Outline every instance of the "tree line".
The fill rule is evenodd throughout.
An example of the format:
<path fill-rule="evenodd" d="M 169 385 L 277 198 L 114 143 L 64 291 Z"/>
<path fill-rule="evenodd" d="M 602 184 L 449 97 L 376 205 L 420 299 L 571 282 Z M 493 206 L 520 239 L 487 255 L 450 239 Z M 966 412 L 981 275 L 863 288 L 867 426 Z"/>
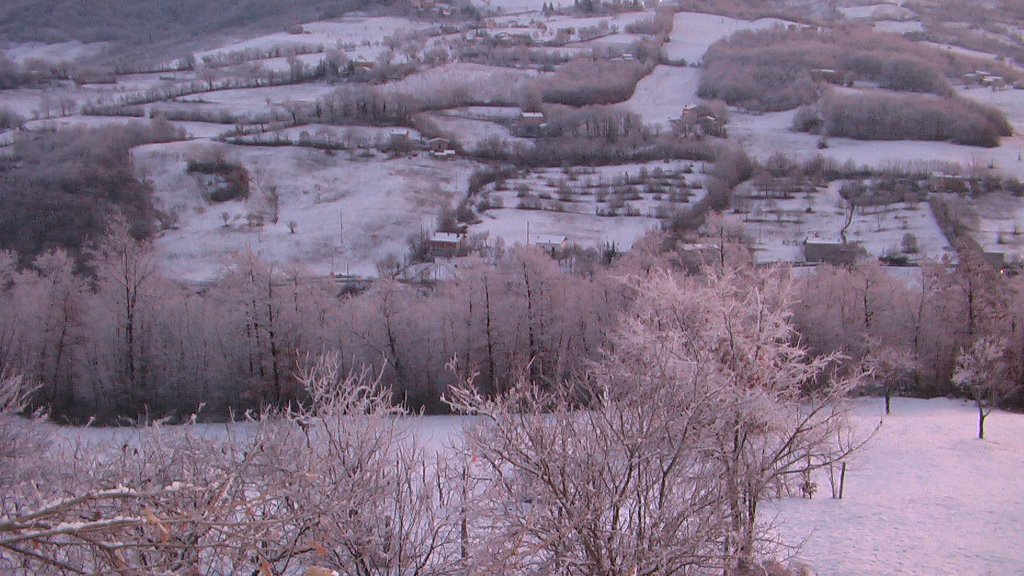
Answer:
<path fill-rule="evenodd" d="M 388 280 L 376 281 L 366 292 L 350 292 L 329 279 L 270 264 L 248 252 L 227 263 L 221 278 L 200 286 L 178 284 L 165 276 L 148 241 L 134 239 L 122 220 L 107 237 L 88 248 L 93 276 L 77 274 L 75 260 L 59 248 L 38 256 L 29 267 L 19 267 L 17 257 L 7 252 L 0 264 L 0 364 L 41 385 L 35 400 L 59 418 L 79 422 L 95 416 L 105 422 L 186 416 L 202 404 L 210 418 L 265 406 L 284 407 L 304 399 L 295 374 L 304 355 L 335 351 L 344 370 L 372 369 L 394 392 L 394 401 L 414 409 L 445 413 L 444 394 L 471 373 L 483 395 L 498 394 L 516 374 L 527 374 L 531 381 L 554 384 L 581 370 L 606 348 L 615 312 L 629 308 L 641 293 L 630 290 L 618 279 L 656 269 L 696 270 L 702 262 L 729 267 L 730 262 L 750 260 L 741 238 L 711 216 L 704 240 L 721 248 L 713 255 L 698 251 L 678 233 L 656 234 L 610 265 L 570 266 L 534 249 L 514 248 L 491 260 L 470 260 L 461 265 L 459 278 L 428 289 Z M 1003 351 L 1005 402 L 1022 405 L 1021 361 L 1024 342 L 1021 280 L 1000 275 L 979 255 L 964 249 L 957 265 L 927 264 L 913 281 L 891 275 L 875 263 L 861 262 L 845 267 L 821 267 L 795 281 L 798 298 L 789 304 L 797 336 L 816 357 L 838 352 L 850 358 L 849 367 L 896 355 L 902 364 L 890 374 L 880 369 L 873 384 L 861 392 L 929 396 L 973 392 L 954 387 L 959 359 L 979 341 L 994 337 Z M 458 371 L 446 368 L 458 356 Z"/>
<path fill-rule="evenodd" d="M 218 433 L 191 425 L 171 429 L 157 422 L 115 442 L 58 441 L 44 422 L 0 418 L 4 466 L 0 471 L 0 565 L 19 573 L 136 573 L 370 575 L 545 574 L 625 576 L 656 573 L 797 574 L 775 560 L 759 505 L 767 499 L 812 487 L 814 473 L 826 470 L 857 448 L 864 439 L 850 432 L 840 398 L 859 383 L 860 375 L 834 372 L 837 354 L 814 358 L 793 337 L 791 276 L 783 269 L 709 269 L 695 275 L 642 266 L 618 284 L 629 300 L 619 312 L 600 310 L 609 320 L 604 349 L 560 378 L 543 362 L 528 362 L 493 387 L 482 363 L 467 371 L 461 355 L 448 369 L 459 375 L 445 395 L 446 406 L 465 415 L 442 450 L 425 445 L 415 427 L 428 424 L 393 404 L 393 391 L 373 372 L 345 369 L 342 352 L 304 358 L 296 371 L 296 383 L 309 401 L 254 414 Z M 0 382 L 0 413 L 5 416 L 25 406 L 29 390 L 16 377 Z M 512 254 L 507 274 L 531 270 L 526 290 L 541 293 L 545 281 L 532 254 Z M 544 334 L 536 323 L 523 345 L 543 346 Z M 527 304 L 525 321 L 550 311 Z"/>
<path fill-rule="evenodd" d="M 16 256 L 7 253 L 2 266 L 4 312 L 0 363 L 41 384 L 37 399 L 58 417 L 80 422 L 94 416 L 110 422 L 120 416 L 131 420 L 186 415 L 204 403 L 208 414 L 223 417 L 231 410 L 287 405 L 303 398 L 294 376 L 300 358 L 309 353 L 337 350 L 346 370 L 367 367 L 382 372 L 382 382 L 394 388 L 396 402 L 434 412 L 444 411 L 440 396 L 459 377 L 444 368 L 455 355 L 480 375 L 480 386 L 496 392 L 508 375 L 526 369 L 537 379 L 554 380 L 567 376 L 598 351 L 609 322 L 602 309 L 619 310 L 623 296 L 605 275 L 582 278 L 564 274 L 558 264 L 540 252 L 514 249 L 494 267 L 483 262 L 461 266 L 463 277 L 428 292 L 387 280 L 377 281 L 367 292 L 348 296 L 332 280 L 266 264 L 256 254 L 242 254 L 226 265 L 223 277 L 206 286 L 181 286 L 164 275 L 148 241 L 135 240 L 122 223 L 111 235 L 88 250 L 95 278 L 76 275 L 74 260 L 59 249 L 37 257 L 30 268 L 18 269 Z"/>

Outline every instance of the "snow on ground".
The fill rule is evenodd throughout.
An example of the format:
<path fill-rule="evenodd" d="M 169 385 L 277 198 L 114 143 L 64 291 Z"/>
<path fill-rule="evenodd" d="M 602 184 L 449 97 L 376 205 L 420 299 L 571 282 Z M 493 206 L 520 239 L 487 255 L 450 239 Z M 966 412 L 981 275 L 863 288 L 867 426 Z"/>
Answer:
<path fill-rule="evenodd" d="M 467 106 L 447 109 L 446 113 L 452 115 L 471 119 L 493 121 L 491 122 L 512 121 L 518 120 L 521 117 L 522 109 L 518 107 L 510 106 Z"/>
<path fill-rule="evenodd" d="M 120 91 L 110 86 L 94 86 L 76 87 L 72 82 L 67 82 L 42 88 L 21 88 L 0 90 L 0 108 L 8 108 L 26 119 L 30 119 L 44 114 L 40 113 L 46 108 L 45 102 L 49 102 L 50 113 L 58 113 L 60 108 L 59 104 L 60 100 L 68 99 L 75 102 L 79 106 L 93 102 L 115 94 Z"/>
<path fill-rule="evenodd" d="M 662 222 L 657 216 L 660 210 L 668 215 L 697 201 L 706 193 L 702 185 L 705 177 L 690 162 L 648 163 L 581 168 L 569 171 L 554 169 L 534 170 L 506 180 L 500 190 L 494 185 L 486 186 L 482 193 L 494 207 L 482 214 L 483 222 L 470 228 L 472 233 L 488 233 L 492 238 L 500 237 L 508 244 L 525 243 L 528 224 L 530 234 L 563 235 L 571 243 L 586 247 L 603 247 L 606 243 L 614 242 L 619 250 L 628 250 L 637 239 L 652 229 L 660 228 Z M 622 194 L 621 203 L 613 210 L 616 194 Z M 641 172 L 647 174 L 645 181 L 639 184 Z M 542 209 L 525 209 L 530 204 Z M 597 216 L 614 212 L 616 216 Z M 701 186 L 691 190 L 688 185 Z"/>
<path fill-rule="evenodd" d="M 20 64 L 30 59 L 36 59 L 51 62 L 71 62 L 98 55 L 109 47 L 109 43 L 103 42 L 83 43 L 78 40 L 51 44 L 32 42 L 17 44 L 3 49 L 2 53 L 8 58 Z"/>
<path fill-rule="evenodd" d="M 578 43 L 574 45 L 587 49 L 614 49 L 623 52 L 628 52 L 635 43 L 643 39 L 643 35 L 636 34 L 614 33 L 596 39 Z"/>
<path fill-rule="evenodd" d="M 494 122 L 464 117 L 446 112 L 444 113 L 426 113 L 419 116 L 427 120 L 443 135 L 460 143 L 462 147 L 468 150 L 473 150 L 490 138 L 498 138 L 514 146 L 533 147 L 533 140 L 512 136 L 507 127 Z"/>
<path fill-rule="evenodd" d="M 232 253 L 251 248 L 272 264 L 301 266 L 315 273 L 344 272 L 369 275 L 375 274 L 375 262 L 391 253 L 400 259 L 408 252 L 407 236 L 431 228 L 440 207 L 453 201 L 457 191 L 465 190 L 474 164 L 465 160 L 439 161 L 426 156 L 391 158 L 376 156 L 369 158 L 302 148 L 229 147 L 203 143 L 178 143 L 139 147 L 133 153 L 136 170 L 154 184 L 158 208 L 179 217 L 176 228 L 161 232 L 155 244 L 169 274 L 188 280 L 204 280 L 216 276 Z M 228 160 L 239 162 L 250 172 L 251 190 L 249 199 L 212 204 L 202 199 L 196 179 L 185 172 L 185 161 L 206 150 L 225 149 Z M 274 189 L 277 195 L 277 223 L 271 222 L 272 206 L 268 191 Z M 261 213 L 265 224 L 252 226 L 248 220 Z M 297 227 L 293 234 L 287 226 L 293 221 Z"/>
<path fill-rule="evenodd" d="M 93 116 L 73 115 L 71 116 L 26 122 L 24 126 L 26 130 L 47 130 L 83 127 L 88 128 L 96 128 L 110 126 L 119 126 L 148 123 L 152 120 L 145 118 L 109 116 Z M 181 122 L 175 121 L 170 124 L 184 129 L 190 138 L 212 138 L 233 129 L 230 125 L 199 122 Z"/>
<path fill-rule="evenodd" d="M 400 33 L 431 29 L 436 26 L 426 22 L 397 17 L 376 17 L 372 18 L 352 17 L 345 17 L 336 20 L 311 22 L 303 25 L 305 32 L 300 34 L 292 34 L 285 32 L 279 32 L 253 38 L 243 39 L 223 45 L 214 49 L 196 53 L 198 59 L 212 54 L 242 51 L 249 49 L 265 50 L 277 47 L 298 46 L 315 46 L 322 45 L 326 48 L 333 49 L 347 44 L 359 46 L 368 43 L 378 45 L 385 37 Z"/>
<path fill-rule="evenodd" d="M 1004 138 L 1001 146 L 996 148 L 966 146 L 943 142 L 903 141 L 864 141 L 833 137 L 828 139 L 828 148 L 823 150 L 817 148 L 819 136 L 794 132 L 790 129 L 795 111 L 759 114 L 747 114 L 733 110 L 730 116 L 729 132 L 731 138 L 743 145 L 750 156 L 763 160 L 778 151 L 798 159 L 807 159 L 819 155 L 844 163 L 849 162 L 874 168 L 935 166 L 940 163 L 957 163 L 965 170 L 984 169 L 991 165 L 996 173 L 1024 179 L 1024 161 L 1019 160 L 1021 141 L 1016 137 Z"/>
<path fill-rule="evenodd" d="M 415 129 L 372 126 L 360 126 L 354 125 L 342 126 L 315 124 L 309 124 L 258 134 L 246 140 L 275 142 L 279 139 L 284 139 L 294 144 L 310 143 L 315 144 L 339 145 L 347 149 L 356 148 L 371 148 L 386 145 L 391 141 L 393 133 L 397 130 L 407 131 L 409 140 L 414 142 L 420 140 L 423 136 Z"/>
<path fill-rule="evenodd" d="M 660 65 L 655 67 L 653 71 L 638 83 L 632 96 L 626 105 L 629 109 L 643 118 L 644 123 L 666 131 L 671 129 L 670 120 L 681 118 L 682 109 L 686 104 L 698 102 L 697 92 L 700 82 L 700 70 L 693 68 Z"/>
<path fill-rule="evenodd" d="M 839 7 L 838 10 L 845 18 L 853 20 L 879 20 L 902 21 L 909 20 L 915 17 L 915 13 L 911 10 L 901 6 L 897 6 L 890 3 L 881 3 L 869 5 L 844 7 Z"/>
<path fill-rule="evenodd" d="M 961 56 L 975 58 L 985 59 L 994 61 L 999 61 L 999 57 L 994 54 L 966 48 L 960 46 L 938 43 L 930 41 L 922 41 L 921 44 L 926 45 Z"/>
<path fill-rule="evenodd" d="M 996 193 L 968 199 L 962 198 L 953 198 L 949 200 L 960 205 L 966 212 L 976 214 L 977 218 L 968 220 L 966 224 L 971 235 L 987 251 L 1004 254 L 1007 260 L 1024 258 L 1024 199 L 1001 193 Z"/>
<path fill-rule="evenodd" d="M 731 214 L 730 218 L 741 223 L 755 247 L 755 259 L 759 262 L 803 262 L 803 244 L 805 240 L 839 241 L 848 215 L 847 203 L 839 194 L 840 182 L 832 182 L 829 187 L 807 195 L 801 193 L 790 199 L 774 199 L 770 200 L 737 198 L 733 204 L 743 209 L 744 214 Z M 954 253 L 925 202 L 913 205 L 902 202 L 883 206 L 868 206 L 857 209 L 846 232 L 847 241 L 858 243 L 870 254 L 876 257 L 900 253 L 904 234 L 911 233 L 917 240 L 919 251 L 915 254 L 907 255 L 911 260 L 927 258 L 935 261 Z"/>
<path fill-rule="evenodd" d="M 107 116 L 93 116 L 74 115 L 63 117 L 28 121 L 23 126 L 26 131 L 45 131 L 74 128 L 97 128 L 111 126 L 124 126 L 151 122 L 146 118 Z M 184 128 L 191 138 L 211 138 L 230 129 L 230 126 L 193 122 L 175 122 L 171 124 Z"/>
<path fill-rule="evenodd" d="M 986 420 L 986 441 L 976 440 L 976 411 L 972 405 L 952 399 L 894 399 L 892 415 L 884 416 L 881 398 L 865 398 L 852 401 L 852 422 L 865 435 L 881 425 L 862 450 L 849 459 L 843 500 L 833 500 L 826 474 L 817 476 L 818 492 L 814 499 L 791 498 L 762 503 L 762 518 L 775 524 L 771 532 L 789 546 L 802 544 L 795 556 L 824 576 L 902 576 L 977 575 L 1006 576 L 1024 574 L 1024 415 L 996 411 Z M 429 451 L 448 451 L 460 441 L 461 427 L 473 417 L 431 416 L 410 421 L 409 434 Z M 137 431 L 126 428 L 59 428 L 57 437 L 120 450 L 123 444 L 137 441 Z M 252 423 L 200 424 L 193 431 L 209 438 L 245 437 L 253 431 Z M 173 433 L 178 428 L 166 427 L 164 433 Z"/>
<path fill-rule="evenodd" d="M 719 40 L 741 30 L 756 30 L 780 26 L 794 25 L 793 22 L 772 18 L 766 18 L 753 21 L 746 21 L 717 15 L 689 12 L 678 12 L 675 16 L 671 40 L 664 47 L 665 55 L 672 60 L 684 59 L 688 63 L 699 63 L 710 45 Z"/>
<path fill-rule="evenodd" d="M 445 99 L 450 95 L 462 96 L 467 95 L 480 104 L 502 104 L 517 101 L 537 73 L 532 70 L 521 70 L 471 63 L 451 63 L 413 74 L 399 81 L 384 85 L 384 89 L 422 97 L 432 95 Z"/>
<path fill-rule="evenodd" d="M 118 76 L 116 80 L 116 89 L 119 91 L 125 90 L 135 92 L 143 92 L 163 86 L 173 85 L 179 83 L 189 82 L 195 79 L 195 74 L 189 71 L 187 72 L 170 72 L 138 74 L 133 74 Z M 103 86 L 98 86 L 98 88 L 103 88 Z"/>
<path fill-rule="evenodd" d="M 752 114 L 735 111 L 731 114 L 729 127 L 730 137 L 743 145 L 751 155 L 762 160 L 779 150 L 802 160 L 819 154 L 842 163 L 850 161 L 856 164 L 877 168 L 896 166 L 924 166 L 945 163 L 959 164 L 964 172 L 991 169 L 1000 176 L 1024 179 L 1024 91 L 1018 90 L 995 91 L 983 88 L 968 88 L 958 87 L 958 95 L 999 109 L 1006 114 L 1017 135 L 1003 138 L 1000 147 L 990 148 L 960 145 L 944 142 L 902 141 L 862 141 L 843 138 L 828 138 L 828 149 L 821 150 L 817 148 L 819 136 L 793 132 L 791 126 L 795 110 L 774 113 Z"/>
<path fill-rule="evenodd" d="M 873 23 L 873 29 L 878 32 L 904 35 L 903 34 L 921 33 L 925 31 L 923 24 L 918 21 L 906 21 L 880 20 Z"/>
<path fill-rule="evenodd" d="M 644 217 L 602 217 L 564 212 L 508 209 L 492 209 L 483 214 L 483 222 L 471 227 L 471 234 L 486 233 L 492 239 L 501 238 L 507 246 L 527 243 L 528 232 L 531 245 L 536 239 L 536 234 L 566 236 L 569 243 L 592 248 L 601 248 L 613 241 L 619 250 L 629 250 L 635 241 L 651 230 L 660 228 L 660 219 Z"/>
<path fill-rule="evenodd" d="M 271 105 L 277 105 L 293 102 L 313 102 L 337 90 L 338 86 L 321 83 L 306 83 L 300 84 L 244 89 L 221 90 L 182 97 L 176 101 L 188 103 L 209 103 L 229 105 L 234 112 L 247 112 L 265 110 Z"/>
<path fill-rule="evenodd" d="M 8 90 L 0 90 L 0 108 L 5 108 L 10 110 L 24 118 L 31 118 L 38 113 L 44 92 L 36 89 L 12 89 Z"/>
<path fill-rule="evenodd" d="M 986 421 L 986 441 L 976 440 L 976 411 L 972 405 L 948 399 L 921 400 L 896 398 L 891 415 L 885 417 L 875 437 L 849 463 L 843 500 L 832 500 L 827 479 L 819 476 L 817 497 L 811 500 L 797 498 L 768 503 L 763 510 L 768 518 L 778 513 L 776 533 L 791 544 L 807 540 L 797 556 L 823 575 L 835 576 L 962 575 L 1007 575 L 1024 573 L 1024 441 L 1024 416 L 997 411 Z M 856 400 L 854 418 L 860 429 L 869 432 L 883 416 L 882 399 Z"/>
<path fill-rule="evenodd" d="M 633 11 L 607 15 L 583 17 L 555 15 L 543 20 L 543 24 L 550 36 L 554 36 L 558 29 L 569 28 L 575 28 L 578 32 L 580 29 L 598 27 L 602 28 L 607 27 L 609 31 L 626 32 L 626 27 L 634 23 L 654 16 L 654 11 Z"/>
<path fill-rule="evenodd" d="M 290 71 L 289 57 L 281 57 L 279 58 L 272 58 L 259 60 L 258 65 L 265 71 L 278 72 L 278 73 Z M 306 68 L 311 69 L 316 68 L 324 58 L 323 54 L 318 53 L 306 54 L 295 56 Z"/>
<path fill-rule="evenodd" d="M 515 14 L 527 12 L 541 12 L 547 0 L 478 0 L 473 3 L 486 12 L 491 11 L 498 13 L 511 14 Z M 564 0 L 555 3 L 556 9 L 567 7 L 571 4 Z"/>

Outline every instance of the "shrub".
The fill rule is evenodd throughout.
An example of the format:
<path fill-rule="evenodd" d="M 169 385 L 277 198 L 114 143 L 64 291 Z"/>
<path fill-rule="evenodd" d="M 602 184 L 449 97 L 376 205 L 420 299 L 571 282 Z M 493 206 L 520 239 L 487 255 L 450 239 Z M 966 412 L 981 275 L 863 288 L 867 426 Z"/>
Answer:
<path fill-rule="evenodd" d="M 554 75 L 539 80 L 543 97 L 545 102 L 577 106 L 623 102 L 632 96 L 637 82 L 651 70 L 641 62 L 621 60 L 594 60 L 580 58 L 566 63 L 556 68 Z"/>
<path fill-rule="evenodd" d="M 214 157 L 205 159 L 188 159 L 187 164 L 187 172 L 191 174 L 201 174 L 214 177 L 207 184 L 207 190 L 204 195 L 212 202 L 223 202 L 247 198 L 249 194 L 249 180 L 248 173 L 243 166 L 230 163 L 221 155 L 215 155 Z"/>
<path fill-rule="evenodd" d="M 901 91 L 947 95 L 952 92 L 948 79 L 982 67 L 992 69 L 992 63 L 954 55 L 892 35 L 876 33 L 868 29 L 852 28 L 832 30 L 784 28 L 779 27 L 760 31 L 742 31 L 712 45 L 704 57 L 705 69 L 698 94 L 703 98 L 720 98 L 731 104 L 764 111 L 788 110 L 815 101 L 819 95 L 811 72 L 816 69 L 831 69 L 836 71 L 834 82 L 847 81 L 851 76 L 877 81 L 881 86 Z M 1018 77 L 1019 73 L 1000 65 L 997 72 L 1010 79 Z"/>
<path fill-rule="evenodd" d="M 1001 136 L 1012 136 L 1012 128 L 999 110 L 959 98 L 943 98 L 926 95 L 843 93 L 830 95 L 822 99 L 818 109 L 824 134 L 863 140 L 907 140 L 948 141 L 959 144 L 989 147 L 999 146 Z"/>
<path fill-rule="evenodd" d="M 879 80 L 882 87 L 898 91 L 942 94 L 950 92 L 949 83 L 938 68 L 932 64 L 916 57 L 910 56 L 892 58 L 886 62 L 881 72 Z"/>
<path fill-rule="evenodd" d="M 9 130 L 21 126 L 24 121 L 24 119 L 13 110 L 4 106 L 3 108 L 0 108 L 0 130 Z"/>
<path fill-rule="evenodd" d="M 28 264 L 35 255 L 59 246 L 82 258 L 82 247 L 102 235 L 113 215 L 119 215 L 128 221 L 131 232 L 138 237 L 149 236 L 157 215 L 151 201 L 151 189 L 133 175 L 130 152 L 133 147 L 149 143 L 169 141 L 184 138 L 183 133 L 165 121 L 154 120 L 130 125 L 87 129 L 80 128 L 37 134 L 32 138 L 18 138 L 11 150 L 11 158 L 0 159 L 0 247 L 20 253 L 22 264 Z"/>
<path fill-rule="evenodd" d="M 916 254 L 919 249 L 917 237 L 913 234 L 908 232 L 904 234 L 901 243 L 901 251 L 905 254 Z"/>

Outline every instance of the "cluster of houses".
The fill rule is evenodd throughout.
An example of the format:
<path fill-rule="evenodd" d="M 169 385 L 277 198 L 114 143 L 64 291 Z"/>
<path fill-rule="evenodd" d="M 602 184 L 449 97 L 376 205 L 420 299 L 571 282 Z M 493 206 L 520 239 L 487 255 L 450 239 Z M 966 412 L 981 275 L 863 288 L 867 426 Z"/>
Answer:
<path fill-rule="evenodd" d="M 410 0 L 410 6 L 420 14 L 426 13 L 430 13 L 446 17 L 454 14 L 454 9 L 449 3 L 432 0 Z"/>
<path fill-rule="evenodd" d="M 1019 84 L 1012 84 L 1003 77 L 983 70 L 978 70 L 965 74 L 961 78 L 963 85 L 968 87 L 973 86 L 978 86 L 992 89 L 993 90 L 1005 90 L 1010 88 L 1011 86 L 1019 89 L 1023 87 Z"/>
<path fill-rule="evenodd" d="M 726 137 L 726 122 L 706 106 L 690 103 L 683 107 L 680 117 L 670 121 L 675 133 L 684 137 L 701 138 L 705 136 Z"/>
<path fill-rule="evenodd" d="M 829 68 L 817 68 L 810 71 L 811 77 L 815 82 L 822 82 L 849 87 L 853 86 L 855 79 L 855 75 L 851 72 L 844 72 Z"/>
<path fill-rule="evenodd" d="M 429 254 L 435 258 L 453 258 L 469 255 L 469 246 L 466 233 L 442 232 L 434 232 L 429 239 Z M 540 248 L 553 257 L 557 258 L 563 254 L 568 245 L 568 238 L 564 235 L 542 234 L 528 234 L 528 244 Z"/>
<path fill-rule="evenodd" d="M 429 153 L 432 157 L 440 159 L 454 159 L 457 155 L 455 143 L 451 140 L 445 138 L 437 137 L 424 140 L 418 140 L 414 138 L 410 129 L 406 128 L 394 128 L 389 133 L 389 142 L 392 148 L 396 150 L 410 150 L 419 149 Z"/>

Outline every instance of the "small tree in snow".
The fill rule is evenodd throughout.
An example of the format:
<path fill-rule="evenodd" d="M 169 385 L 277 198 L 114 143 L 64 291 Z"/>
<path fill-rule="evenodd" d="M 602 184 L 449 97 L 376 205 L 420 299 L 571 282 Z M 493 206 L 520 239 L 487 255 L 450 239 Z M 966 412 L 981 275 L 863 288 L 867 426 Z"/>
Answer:
<path fill-rule="evenodd" d="M 884 398 L 886 414 L 891 414 L 891 398 L 898 393 L 917 370 L 912 352 L 890 345 L 883 344 L 878 338 L 871 338 L 866 345 L 867 350 L 864 360 L 864 366 L 867 371 L 867 378 L 874 386 L 875 390 L 880 391 Z"/>
<path fill-rule="evenodd" d="M 984 427 L 985 421 L 995 405 L 1009 390 L 1010 383 L 1007 357 L 1009 349 L 1008 343 L 1002 338 L 988 336 L 980 339 L 971 346 L 961 351 L 953 377 L 954 384 L 973 399 L 978 411 L 978 439 L 984 439 Z"/>

